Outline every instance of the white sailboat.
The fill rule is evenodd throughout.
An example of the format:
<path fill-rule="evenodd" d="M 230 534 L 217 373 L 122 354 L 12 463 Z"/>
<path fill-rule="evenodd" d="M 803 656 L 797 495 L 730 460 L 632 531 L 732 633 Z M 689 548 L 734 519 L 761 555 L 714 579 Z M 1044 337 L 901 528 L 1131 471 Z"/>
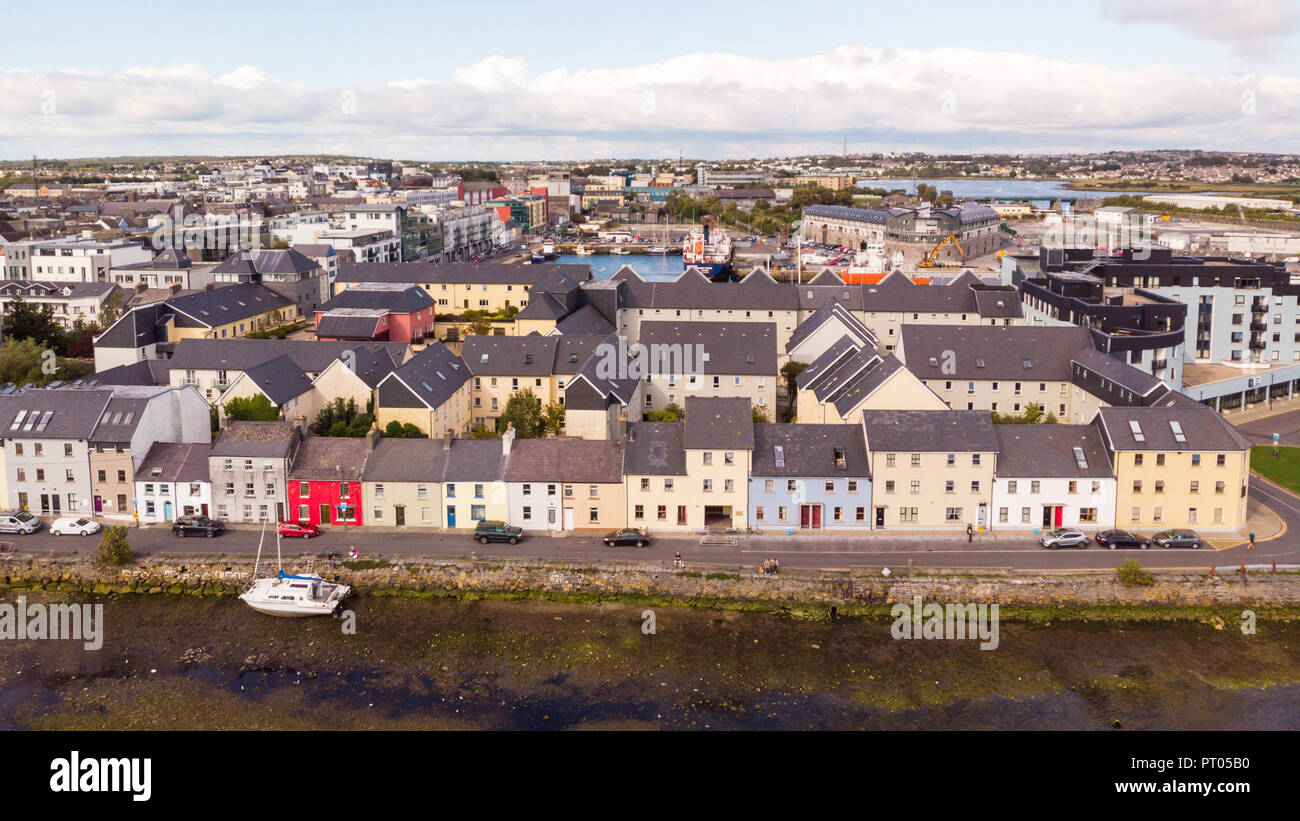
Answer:
<path fill-rule="evenodd" d="M 289 617 L 303 617 L 321 615 L 331 615 L 351 592 L 350 586 L 326 581 L 318 577 L 286 574 L 283 570 L 278 528 L 276 533 L 278 574 L 273 577 L 257 578 L 265 530 L 264 522 L 252 581 L 241 591 L 240 598 L 256 611 L 269 615 Z"/>

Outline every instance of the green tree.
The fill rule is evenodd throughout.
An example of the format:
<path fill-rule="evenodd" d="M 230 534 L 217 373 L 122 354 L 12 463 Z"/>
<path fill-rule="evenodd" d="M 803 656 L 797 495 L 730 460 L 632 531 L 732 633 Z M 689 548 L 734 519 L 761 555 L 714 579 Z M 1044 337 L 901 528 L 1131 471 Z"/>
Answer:
<path fill-rule="evenodd" d="M 781 377 L 785 385 L 791 408 L 793 409 L 797 393 L 797 380 L 799 375 L 808 367 L 808 363 L 800 362 L 791 360 L 781 367 Z"/>
<path fill-rule="evenodd" d="M 228 419 L 239 421 L 274 421 L 280 418 L 279 409 L 275 407 L 265 395 L 260 393 L 254 396 L 245 398 L 241 397 L 230 399 L 223 407 Z"/>
<path fill-rule="evenodd" d="M 475 439 L 491 439 L 500 438 L 494 429 L 489 429 L 482 425 L 477 425 L 470 430 L 470 438 Z"/>
<path fill-rule="evenodd" d="M 752 421 L 759 424 L 768 423 L 771 421 L 766 409 L 756 406 L 752 406 Z"/>
<path fill-rule="evenodd" d="M 104 528 L 98 548 L 98 561 L 102 564 L 109 566 L 118 566 L 128 563 L 135 557 L 129 543 L 127 527 L 119 525 L 115 525 Z"/>
<path fill-rule="evenodd" d="M 485 317 L 476 317 L 468 325 L 466 330 L 468 335 L 490 335 L 493 327 L 491 321 Z"/>
<path fill-rule="evenodd" d="M 63 329 L 54 317 L 54 306 L 48 303 L 37 305 L 25 301 L 19 297 L 14 297 L 3 317 L 2 333 L 5 339 L 32 339 L 42 346 L 54 348 L 57 352 L 62 353 L 66 351 Z"/>
<path fill-rule="evenodd" d="M 546 424 L 540 401 L 531 389 L 526 388 L 512 394 L 496 423 L 497 432 L 502 433 L 512 424 L 518 439 L 536 438 L 545 434 Z"/>
<path fill-rule="evenodd" d="M 554 402 L 547 405 L 543 410 L 545 429 L 547 435 L 554 436 L 558 436 L 562 434 L 564 430 L 565 420 L 565 406 Z"/>
<path fill-rule="evenodd" d="M 318 413 L 314 427 L 320 435 L 332 437 L 344 437 L 359 438 L 365 436 L 374 423 L 373 413 L 361 413 L 354 398 L 337 397 Z"/>
<path fill-rule="evenodd" d="M 393 420 L 388 423 L 384 430 L 384 435 L 389 438 L 403 438 L 404 434 L 403 431 L 402 424 L 396 420 Z"/>
<path fill-rule="evenodd" d="M 11 382 L 18 385 L 28 384 L 45 385 L 56 380 L 73 380 L 94 372 L 93 364 L 84 361 L 57 356 L 53 348 L 44 347 L 31 338 L 9 339 L 0 346 L 0 382 Z"/>

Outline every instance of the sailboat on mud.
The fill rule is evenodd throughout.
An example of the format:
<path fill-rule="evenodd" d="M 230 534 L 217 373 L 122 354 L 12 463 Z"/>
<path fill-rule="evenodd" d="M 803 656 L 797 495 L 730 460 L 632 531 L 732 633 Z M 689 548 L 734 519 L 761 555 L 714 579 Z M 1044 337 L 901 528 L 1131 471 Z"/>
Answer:
<path fill-rule="evenodd" d="M 255 610 L 268 615 L 287 617 L 304 617 L 322 615 L 332 615 L 351 592 L 350 586 L 326 581 L 316 576 L 286 574 L 283 570 L 278 527 L 276 537 L 278 574 L 272 577 L 257 578 L 265 532 L 264 522 L 252 579 L 238 597 Z"/>

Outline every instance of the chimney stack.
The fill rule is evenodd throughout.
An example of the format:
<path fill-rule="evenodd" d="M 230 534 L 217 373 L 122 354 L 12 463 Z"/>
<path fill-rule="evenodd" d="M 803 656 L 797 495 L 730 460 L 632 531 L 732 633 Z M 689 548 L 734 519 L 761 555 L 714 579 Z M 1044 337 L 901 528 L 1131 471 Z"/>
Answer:
<path fill-rule="evenodd" d="M 453 438 L 453 432 L 451 428 L 447 428 L 443 437 L 443 446 L 445 451 L 449 451 L 451 447 Z"/>
<path fill-rule="evenodd" d="M 508 423 L 507 429 L 502 435 L 502 451 L 503 455 L 508 456 L 510 452 L 512 444 L 515 438 L 515 430 L 512 423 Z"/>

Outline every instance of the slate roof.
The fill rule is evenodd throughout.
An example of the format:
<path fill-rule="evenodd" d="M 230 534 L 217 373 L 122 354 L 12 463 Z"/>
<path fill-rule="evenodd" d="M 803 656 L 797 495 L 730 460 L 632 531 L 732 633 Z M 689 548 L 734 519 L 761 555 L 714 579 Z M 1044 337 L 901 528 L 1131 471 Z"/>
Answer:
<path fill-rule="evenodd" d="M 111 390 L 26 389 L 0 396 L 0 436 L 27 439 L 61 439 L 68 438 L 89 440 L 114 394 Z M 39 429 L 46 413 L 50 414 L 43 430 Z"/>
<path fill-rule="evenodd" d="M 530 285 L 542 280 L 549 273 L 558 273 L 575 283 L 591 279 L 590 265 L 542 264 L 525 265 L 497 263 L 451 263 L 407 262 L 375 263 L 340 263 L 337 278 L 338 282 L 399 282 L 417 284 L 437 283 L 458 284 L 509 284 Z"/>
<path fill-rule="evenodd" d="M 624 451 L 623 471 L 625 475 L 645 475 L 686 476 L 686 461 L 684 445 L 684 424 L 680 422 L 670 423 L 628 423 Z"/>
<path fill-rule="evenodd" d="M 644 346 L 663 345 L 697 346 L 690 349 L 703 352 L 703 361 L 697 361 L 693 353 L 690 362 L 702 374 L 751 375 L 776 375 L 777 367 L 776 323 L 770 322 L 644 321 L 640 324 L 638 342 Z"/>
<path fill-rule="evenodd" d="M 621 483 L 623 462 L 621 442 L 563 437 L 540 438 L 514 441 L 507 461 L 505 479 L 511 482 L 551 481 L 595 484 L 604 483 Z"/>
<path fill-rule="evenodd" d="M 256 251 L 241 251 L 225 259 L 212 270 L 215 273 L 263 274 L 272 273 L 306 273 L 320 270 L 320 266 L 312 259 L 293 249 L 260 249 Z"/>
<path fill-rule="evenodd" d="M 379 384 L 379 407 L 416 407 L 437 408 L 453 396 L 471 375 L 462 358 L 452 353 L 446 346 L 439 342 L 427 346 L 423 351 L 382 379 Z M 440 432 L 428 431 L 432 436 Z"/>
<path fill-rule="evenodd" d="M 855 477 L 869 477 L 869 464 L 861 426 L 854 424 L 784 424 L 763 423 L 754 425 L 754 446 L 751 475 L 758 477 L 828 477 L 840 475 Z M 836 458 L 837 450 L 844 458 L 844 469 L 838 468 Z M 781 447 L 782 465 L 777 464 L 776 447 Z"/>
<path fill-rule="evenodd" d="M 310 389 L 312 380 L 288 355 L 281 355 L 244 372 L 242 378 L 250 380 L 267 396 L 274 405 L 279 406 Z"/>
<path fill-rule="evenodd" d="M 410 314 L 435 305 L 435 301 L 424 288 L 417 285 L 378 283 L 359 283 L 343 290 L 317 309 L 317 311 L 326 313 L 339 308 L 383 309 L 397 314 Z"/>
<path fill-rule="evenodd" d="M 873 452 L 997 452 L 998 439 L 988 411 L 934 410 L 930 411 L 876 410 L 863 412 L 863 422 L 867 448 Z"/>
<path fill-rule="evenodd" d="M 1079 352 L 1093 347 L 1091 334 L 1087 329 L 1076 326 L 1050 326 L 1042 325 L 1014 326 L 905 324 L 901 327 L 899 349 L 909 369 L 921 379 L 1029 381 L 1070 381 L 1072 372 L 1071 360 Z M 944 372 L 947 364 L 952 366 L 952 372 Z"/>
<path fill-rule="evenodd" d="M 603 335 L 612 333 L 616 330 L 614 325 L 607 319 L 592 305 L 585 305 L 557 322 L 555 330 L 564 335 L 599 334 Z"/>
<path fill-rule="evenodd" d="M 447 452 L 442 439 L 409 438 L 393 439 L 385 438 L 380 440 L 368 456 L 363 473 L 363 480 L 369 482 L 419 482 L 438 483 L 442 481 Z"/>
<path fill-rule="evenodd" d="M 283 458 L 288 457 L 297 438 L 293 424 L 286 421 L 231 421 L 211 445 L 210 457 L 266 457 Z"/>
<path fill-rule="evenodd" d="M 485 375 L 534 377 L 548 376 L 553 373 L 558 337 L 535 335 L 523 336 L 470 335 L 465 337 L 462 346 L 462 357 L 475 376 Z"/>
<path fill-rule="evenodd" d="M 1071 365 L 1086 368 L 1139 396 L 1148 396 L 1154 391 L 1165 387 L 1165 383 L 1160 379 L 1115 358 L 1090 346 L 1076 352 L 1071 358 Z"/>
<path fill-rule="evenodd" d="M 794 351 L 799 345 L 815 332 L 831 321 L 838 321 L 844 325 L 846 333 L 851 333 L 862 344 L 874 347 L 878 344 L 877 338 L 862 322 L 839 302 L 828 302 L 817 310 L 795 329 L 786 345 L 786 353 Z"/>
<path fill-rule="evenodd" d="M 167 299 L 166 304 L 172 309 L 206 326 L 216 326 L 247 319 L 267 312 L 293 306 L 294 302 L 259 282 L 234 284 Z"/>
<path fill-rule="evenodd" d="M 685 400 L 685 423 L 684 446 L 689 449 L 739 449 L 752 450 L 754 442 L 752 403 L 748 397 L 708 397 L 688 396 Z"/>
<path fill-rule="evenodd" d="M 1111 464 L 1099 431 L 1091 425 L 1036 424 L 994 425 L 999 445 L 997 476 L 1002 477 L 1089 479 L 1113 477 Z M 1076 447 L 1081 449 L 1086 465 L 1080 466 L 1073 451 Z"/>
<path fill-rule="evenodd" d="M 1182 404 L 1171 407 L 1102 407 L 1093 422 L 1099 424 L 1104 439 L 1110 451 L 1242 451 L 1251 448 L 1251 442 L 1217 412 L 1211 408 L 1198 403 L 1197 407 Z M 1179 442 L 1171 422 L 1181 427 L 1184 441 Z M 1144 438 L 1139 442 L 1131 423 L 1136 423 Z"/>
<path fill-rule="evenodd" d="M 503 442 L 499 439 L 453 439 L 445 461 L 443 477 L 443 482 L 487 482 L 503 480 L 506 458 L 503 452 Z M 467 504 L 472 501 L 472 493 L 461 493 Z M 449 499 L 446 504 L 456 503 Z"/>
<path fill-rule="evenodd" d="M 516 319 L 551 320 L 557 320 L 563 317 L 567 312 L 567 308 L 548 292 L 537 292 L 532 294 L 526 306 L 516 315 Z"/>
<path fill-rule="evenodd" d="M 282 355 L 287 355 L 306 373 L 320 373 L 346 351 L 385 352 L 396 364 L 404 358 L 409 347 L 406 343 L 389 342 L 361 343 L 354 341 L 325 341 L 262 339 L 182 339 L 177 345 L 172 358 L 166 361 L 170 370 L 246 370 Z"/>
<path fill-rule="evenodd" d="M 156 442 L 149 449 L 135 475 L 135 480 L 159 482 L 208 482 L 210 478 L 208 459 L 211 448 L 209 443 L 178 443 Z M 155 469 L 162 471 L 159 475 L 152 474 Z"/>
<path fill-rule="evenodd" d="M 169 383 L 167 360 L 148 359 L 114 367 L 86 376 L 75 383 L 89 386 L 102 385 L 108 386 L 119 385 L 127 386 L 164 385 Z"/>
<path fill-rule="evenodd" d="M 371 449 L 371 441 L 367 438 L 311 436 L 304 439 L 295 457 L 288 476 L 290 480 L 356 481 L 362 479 L 367 459 Z"/>
<path fill-rule="evenodd" d="M 374 340 L 382 333 L 379 328 L 384 315 L 380 313 L 328 313 L 321 316 L 314 330 L 318 340 L 351 340 L 355 341 Z"/>

